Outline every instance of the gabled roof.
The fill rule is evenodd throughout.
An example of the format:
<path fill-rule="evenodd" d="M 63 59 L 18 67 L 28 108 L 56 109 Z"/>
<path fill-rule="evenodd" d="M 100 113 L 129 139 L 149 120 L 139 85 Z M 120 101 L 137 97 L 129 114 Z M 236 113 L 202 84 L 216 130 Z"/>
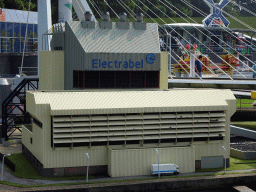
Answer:
<path fill-rule="evenodd" d="M 101 29 L 99 22 L 96 22 L 96 26 L 94 29 L 84 28 L 82 26 L 81 21 L 74 22 L 67 22 L 67 26 L 74 34 L 83 48 L 85 52 L 96 53 L 160 53 L 160 48 L 159 39 L 158 28 L 157 24 L 147 23 L 147 30 L 138 30 L 134 29 L 133 23 L 129 23 L 130 27 L 128 30 L 124 29 L 120 29 L 117 27 L 117 23 L 113 22 L 112 24 L 113 28 L 111 29 Z"/>

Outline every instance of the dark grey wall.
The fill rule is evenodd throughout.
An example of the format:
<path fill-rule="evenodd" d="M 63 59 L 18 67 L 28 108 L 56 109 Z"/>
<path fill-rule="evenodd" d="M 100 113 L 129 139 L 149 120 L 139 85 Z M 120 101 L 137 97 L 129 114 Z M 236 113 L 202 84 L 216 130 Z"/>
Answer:
<path fill-rule="evenodd" d="M 0 54 L 0 74 L 12 74 L 11 68 L 11 64 L 9 62 L 9 56 L 7 55 Z"/>
<path fill-rule="evenodd" d="M 19 72 L 18 66 L 19 67 L 21 67 L 22 60 L 22 56 L 10 56 L 9 61 L 11 65 L 11 70 L 12 74 L 18 74 Z M 23 67 L 37 67 L 38 56 L 37 55 L 35 56 L 25 56 L 24 59 Z M 28 69 L 24 68 L 24 73 L 27 75 L 37 75 L 37 69 Z"/>
<path fill-rule="evenodd" d="M 0 74 L 18 74 L 19 72 L 18 66 L 19 67 L 21 67 L 22 57 L 21 55 L 8 55 L 0 54 Z M 37 67 L 38 57 L 37 55 L 32 55 L 34 56 L 25 56 L 24 59 L 23 67 Z M 37 75 L 37 69 L 24 69 L 26 75 Z"/>

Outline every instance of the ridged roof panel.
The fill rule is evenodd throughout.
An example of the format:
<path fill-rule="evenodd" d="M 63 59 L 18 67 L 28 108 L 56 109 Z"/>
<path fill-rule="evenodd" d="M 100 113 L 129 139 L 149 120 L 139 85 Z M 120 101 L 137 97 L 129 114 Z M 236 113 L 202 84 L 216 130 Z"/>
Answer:
<path fill-rule="evenodd" d="M 112 113 L 123 113 L 158 112 L 170 111 L 170 108 L 180 111 L 199 111 L 206 110 L 208 106 L 213 110 L 223 110 L 227 109 L 227 104 L 226 99 L 232 99 L 228 91 L 214 90 L 177 90 L 173 91 L 140 91 L 98 92 L 31 92 L 34 96 L 36 104 L 49 104 L 53 115 L 89 114 Z"/>
<path fill-rule="evenodd" d="M 133 23 L 129 23 L 131 28 L 127 30 L 125 29 L 119 29 L 114 21 L 112 24 L 113 29 L 101 29 L 99 22 L 96 22 L 96 26 L 95 29 L 90 29 L 82 27 L 81 21 L 73 22 L 68 22 L 68 24 L 75 35 L 86 52 L 95 53 L 93 52 L 102 53 L 102 52 L 109 53 L 160 53 L 159 37 L 158 32 L 158 28 L 157 24 L 147 23 L 147 30 L 138 30 L 134 29 Z"/>

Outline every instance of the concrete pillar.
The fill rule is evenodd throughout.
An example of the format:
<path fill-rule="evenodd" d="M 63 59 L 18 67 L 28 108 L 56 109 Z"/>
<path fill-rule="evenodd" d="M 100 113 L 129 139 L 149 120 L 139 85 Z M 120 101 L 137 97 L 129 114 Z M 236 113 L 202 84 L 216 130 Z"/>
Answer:
<path fill-rule="evenodd" d="M 51 1 L 49 0 L 38 0 L 38 58 L 39 56 L 39 51 L 43 50 L 42 45 L 43 47 L 43 34 L 50 30 L 52 28 L 51 7 Z M 47 39 L 44 39 L 44 45 L 47 50 L 50 50 L 50 38 L 49 35 Z M 38 76 L 39 74 L 39 57 L 38 59 Z"/>

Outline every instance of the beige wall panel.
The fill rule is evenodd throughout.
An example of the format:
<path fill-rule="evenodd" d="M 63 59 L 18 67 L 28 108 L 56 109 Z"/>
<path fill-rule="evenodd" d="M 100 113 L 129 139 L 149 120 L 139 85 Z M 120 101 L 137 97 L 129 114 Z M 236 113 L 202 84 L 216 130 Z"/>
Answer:
<path fill-rule="evenodd" d="M 208 143 L 204 142 L 206 143 L 197 144 L 193 143 L 193 144 L 195 147 L 195 160 L 201 160 L 201 157 L 208 156 L 224 156 L 224 151 L 222 147 L 220 147 L 224 145 L 224 142 L 217 143 L 213 143 L 213 142 Z M 227 153 L 227 157 L 229 157 L 229 153 Z"/>
<path fill-rule="evenodd" d="M 29 113 L 35 115 L 36 113 L 36 105 L 34 96 L 31 92 L 27 91 L 26 94 L 26 108 Z"/>
<path fill-rule="evenodd" d="M 39 51 L 39 61 L 40 65 L 39 66 L 39 80 L 40 78 L 39 85 L 39 89 L 42 90 L 50 90 L 50 89 L 52 85 L 52 51 Z"/>
<path fill-rule="evenodd" d="M 53 81 L 52 90 L 64 90 L 64 51 L 53 51 L 53 60 L 52 58 L 53 63 L 52 68 L 53 66 L 52 72 L 53 70 L 53 77 L 51 78 L 55 81 Z"/>
<path fill-rule="evenodd" d="M 109 149 L 109 154 L 108 163 L 110 166 L 108 170 L 109 175 L 112 177 L 134 176 L 139 175 L 150 175 L 150 168 L 151 164 L 157 164 L 157 155 L 155 151 L 156 148 L 149 148 L 145 149 L 135 149 L 117 150 L 113 150 Z M 168 163 L 172 163 L 177 164 L 180 168 L 180 173 L 189 172 L 195 172 L 195 150 L 193 146 L 189 147 L 178 147 L 162 148 L 158 148 L 159 154 L 159 158 L 160 164 Z"/>
<path fill-rule="evenodd" d="M 64 90 L 64 51 L 40 51 L 39 54 L 39 63 L 40 61 L 39 70 L 40 70 L 39 77 L 40 78 L 39 85 L 40 90 Z"/>
<path fill-rule="evenodd" d="M 107 159 L 107 148 L 103 146 L 103 147 L 92 148 L 90 149 L 86 147 L 82 148 L 71 148 L 59 149 L 45 148 L 44 167 L 44 168 L 48 168 L 69 167 L 74 167 L 87 166 L 87 158 L 85 154 L 86 153 L 88 153 L 90 158 L 90 166 L 99 165 L 107 165 L 108 160 Z"/>
<path fill-rule="evenodd" d="M 32 139 L 33 139 L 32 149 L 34 153 L 32 154 L 41 162 L 43 162 L 43 141 L 44 137 L 43 132 L 43 128 L 38 127 L 37 125 L 33 124 L 33 135 Z"/>
<path fill-rule="evenodd" d="M 34 136 L 33 135 L 33 133 L 28 130 L 22 125 L 22 143 L 30 150 L 32 150 L 30 142 L 30 137 Z"/>
<path fill-rule="evenodd" d="M 33 125 L 33 133 L 32 133 L 25 128 L 22 129 L 22 143 L 26 146 L 28 150 L 32 152 L 35 157 L 42 163 L 43 161 L 43 130 L 34 124 Z M 30 142 L 30 138 L 32 138 L 32 145 Z"/>
<path fill-rule="evenodd" d="M 223 97 L 226 101 L 228 105 L 228 107 L 227 111 L 229 116 L 228 115 L 228 120 L 236 111 L 236 99 L 233 94 L 229 89 L 224 89 L 226 90 L 219 90 L 223 96 Z"/>
<path fill-rule="evenodd" d="M 38 106 L 37 104 L 36 112 L 36 116 L 42 123 L 49 119 L 50 121 L 50 105 L 48 104 L 39 104 Z M 52 127 L 48 127 L 47 125 L 47 129 L 49 129 Z"/>
<path fill-rule="evenodd" d="M 160 89 L 168 89 L 168 53 L 166 52 L 161 52 L 161 57 L 160 62 L 161 60 L 160 64 L 161 62 L 160 71 L 160 79 L 159 77 L 160 83 Z"/>

